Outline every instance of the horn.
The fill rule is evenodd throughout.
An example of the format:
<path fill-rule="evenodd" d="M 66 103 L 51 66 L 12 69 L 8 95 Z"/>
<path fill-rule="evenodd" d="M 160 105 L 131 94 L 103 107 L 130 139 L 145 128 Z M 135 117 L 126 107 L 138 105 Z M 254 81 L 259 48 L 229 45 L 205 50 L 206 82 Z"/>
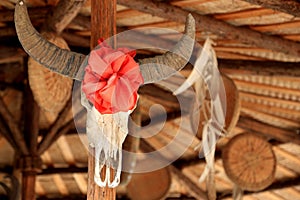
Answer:
<path fill-rule="evenodd" d="M 30 21 L 25 3 L 21 0 L 16 4 L 15 13 L 15 24 L 18 37 L 24 49 L 28 54 L 30 56 L 38 62 L 51 70 L 74 79 L 82 81 L 82 76 L 79 70 L 81 65 L 85 60 L 85 55 L 69 51 L 58 47 L 49 42 L 45 39 L 35 30 Z M 190 13 L 187 17 L 185 29 L 185 33 L 180 40 L 172 50 L 162 55 L 150 58 L 139 60 L 140 68 L 145 84 L 155 82 L 167 78 L 184 67 L 187 63 L 192 53 L 194 44 L 195 32 L 195 20 Z"/>
<path fill-rule="evenodd" d="M 195 20 L 190 13 L 187 17 L 185 28 L 185 33 L 180 40 L 173 49 L 169 51 L 162 55 L 156 56 L 152 58 L 147 58 L 139 60 L 140 67 L 142 75 L 144 79 L 144 84 L 156 82 L 166 78 L 170 76 L 176 72 L 182 69 L 188 62 L 193 51 L 195 35 Z"/>
<path fill-rule="evenodd" d="M 19 40 L 25 51 L 35 60 L 42 65 L 57 73 L 67 76 L 74 79 L 79 79 L 76 77 L 79 69 L 85 57 L 85 55 L 69 51 L 58 47 L 49 42 L 40 35 L 35 29 L 31 23 L 28 14 L 27 8 L 24 2 L 21 0 L 16 4 L 14 17 L 16 30 Z"/>

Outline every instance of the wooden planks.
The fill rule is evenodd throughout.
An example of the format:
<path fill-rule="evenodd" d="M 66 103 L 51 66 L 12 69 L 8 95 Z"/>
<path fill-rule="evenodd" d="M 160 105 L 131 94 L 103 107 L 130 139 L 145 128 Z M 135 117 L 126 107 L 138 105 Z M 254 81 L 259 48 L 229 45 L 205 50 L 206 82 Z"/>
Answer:
<path fill-rule="evenodd" d="M 300 4 L 298 1 L 294 0 L 285 0 L 283 4 L 281 0 L 266 0 L 268 1 L 262 0 L 243 0 L 250 3 L 258 5 L 275 10 L 291 14 L 292 15 L 300 17 Z"/>
<path fill-rule="evenodd" d="M 296 43 L 280 38 L 271 36 L 268 36 L 244 27 L 235 27 L 224 22 L 208 16 L 204 16 L 193 12 L 196 23 L 198 27 L 205 31 L 209 31 L 215 33 L 219 35 L 226 35 L 227 38 L 237 40 L 241 42 L 250 44 L 272 50 L 295 56 L 299 56 L 300 49 L 300 45 Z M 118 3 L 140 11 L 145 12 L 161 17 L 174 21 L 184 23 L 185 19 L 189 12 L 181 8 L 175 7 L 167 3 L 159 2 L 154 3 L 146 0 L 142 0 L 137 2 L 133 4 L 130 0 L 118 0 Z"/>
<path fill-rule="evenodd" d="M 273 138 L 279 141 L 284 142 L 292 142 L 296 144 L 300 144 L 300 139 L 297 134 L 296 130 L 288 130 L 280 128 L 277 128 L 273 126 L 269 125 L 247 117 L 240 117 L 238 124 L 238 126 L 246 130 L 256 132 L 264 135 L 268 137 Z"/>

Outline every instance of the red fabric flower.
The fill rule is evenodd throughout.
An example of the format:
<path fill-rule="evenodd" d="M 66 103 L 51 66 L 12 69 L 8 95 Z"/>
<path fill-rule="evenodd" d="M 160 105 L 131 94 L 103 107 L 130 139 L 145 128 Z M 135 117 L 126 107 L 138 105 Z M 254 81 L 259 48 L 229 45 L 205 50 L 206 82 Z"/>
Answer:
<path fill-rule="evenodd" d="M 143 82 L 143 79 L 140 70 L 139 65 L 134 61 L 135 51 L 130 51 L 129 49 L 123 48 L 113 49 L 99 39 L 99 44 L 96 49 L 91 51 L 85 71 L 84 79 L 82 83 L 82 89 L 88 99 L 101 114 L 110 114 L 122 111 L 129 111 L 135 107 L 137 99 L 137 91 L 139 87 Z"/>

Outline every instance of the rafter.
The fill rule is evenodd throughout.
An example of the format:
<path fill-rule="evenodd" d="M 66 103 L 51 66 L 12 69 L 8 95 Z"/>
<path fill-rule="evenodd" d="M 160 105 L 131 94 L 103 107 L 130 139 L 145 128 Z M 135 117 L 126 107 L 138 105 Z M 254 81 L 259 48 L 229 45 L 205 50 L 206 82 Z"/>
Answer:
<path fill-rule="evenodd" d="M 81 167 L 71 166 L 67 168 L 66 167 L 60 168 L 57 167 L 55 168 L 50 167 L 48 168 L 43 169 L 39 174 L 38 172 L 38 175 L 42 175 L 59 174 L 63 174 L 72 173 L 70 174 L 77 173 L 87 173 L 88 169 L 88 167 Z"/>
<path fill-rule="evenodd" d="M 252 118 L 267 124 L 272 125 L 272 126 L 281 128 L 291 130 L 295 129 L 300 128 L 300 123 L 297 121 L 299 120 L 294 120 L 288 119 L 284 117 L 277 116 L 271 113 L 271 114 L 260 110 L 249 108 L 251 109 L 242 107 L 241 110 L 241 116 L 249 116 Z"/>
<path fill-rule="evenodd" d="M 75 195 L 71 195 L 63 197 L 51 197 L 53 198 L 49 197 L 43 196 L 35 198 L 38 200 L 86 200 L 86 195 L 81 195 L 77 194 Z"/>
<path fill-rule="evenodd" d="M 24 106 L 25 119 L 24 134 L 28 137 L 25 137 L 29 151 L 32 156 L 37 156 L 37 149 L 38 139 L 39 129 L 39 125 L 37 122 L 39 121 L 39 117 L 40 109 L 38 105 L 35 101 L 31 90 L 28 84 L 27 83 L 25 93 L 24 102 L 26 106 Z"/>
<path fill-rule="evenodd" d="M 260 192 L 269 191 L 271 192 L 273 190 L 282 189 L 291 187 L 296 186 L 300 184 L 300 177 L 295 177 L 297 178 L 285 179 L 277 180 L 273 182 L 270 186 L 261 191 L 255 193 L 259 194 Z M 218 197 L 221 199 L 225 199 L 226 197 L 230 197 L 232 195 L 232 191 L 227 191 L 229 192 L 224 192 L 223 194 L 219 194 Z M 254 192 L 249 191 L 245 191 L 244 194 L 247 195 L 253 194 Z"/>
<path fill-rule="evenodd" d="M 245 27 L 236 27 L 225 22 L 216 19 L 212 17 L 201 15 L 197 13 L 193 12 L 192 14 L 196 20 L 196 24 L 198 28 L 204 31 L 209 31 L 216 34 L 224 36 L 229 39 L 232 39 L 259 47 L 261 47 L 295 56 L 300 56 L 300 44 L 278 37 L 266 35 L 262 33 L 255 31 Z M 185 23 L 185 18 L 189 12 L 181 8 L 162 2 L 154 2 L 147 0 L 131 1 L 133 0 L 118 0 L 118 3 L 127 7 L 168 19 L 169 20 Z"/>
<path fill-rule="evenodd" d="M 285 1 L 279 0 L 242 0 L 248 2 L 250 2 L 248 3 L 259 5 L 263 7 L 279 11 L 293 15 L 299 17 L 300 15 L 300 5 L 299 1 L 293 0 L 283 0 Z"/>
<path fill-rule="evenodd" d="M 251 131 L 262 134 L 268 137 L 270 137 L 282 142 L 291 142 L 296 144 L 300 144 L 300 138 L 298 134 L 297 135 L 297 130 L 288 130 L 280 128 L 275 127 L 258 121 L 248 117 L 240 117 L 238 124 L 238 126 L 246 130 Z"/>
<path fill-rule="evenodd" d="M 38 149 L 38 154 L 40 154 L 40 155 L 57 139 L 56 134 L 57 134 L 59 129 L 64 125 L 66 116 L 69 114 L 72 104 L 72 98 L 70 98 L 64 108 L 59 115 L 59 116 L 49 130 L 47 134 L 39 144 Z"/>
<path fill-rule="evenodd" d="M 169 168 L 172 174 L 173 175 L 189 190 L 190 194 L 200 200 L 201 199 L 203 200 L 207 199 L 207 194 L 203 191 L 193 182 L 185 175 L 179 170 L 178 169 L 171 165 Z"/>
<path fill-rule="evenodd" d="M 15 150 L 19 149 L 18 148 L 18 147 L 11 134 L 9 129 L 6 126 L 2 119 L 0 117 L 0 134 L 4 136 L 4 137 Z"/>
<path fill-rule="evenodd" d="M 20 150 L 21 154 L 26 155 L 30 154 L 29 153 L 29 151 L 27 147 L 22 133 L 17 123 L 12 115 L 7 108 L 4 102 L 3 101 L 2 97 L 0 97 L 0 113 L 3 118 L 5 122 L 8 126 L 13 136 L 14 140 L 18 146 L 18 147 Z"/>
<path fill-rule="evenodd" d="M 82 6 L 85 2 L 85 0 L 60 0 L 58 4 L 54 9 L 51 14 L 47 16 L 47 19 L 45 24 L 47 24 L 47 28 L 58 33 L 61 33 L 71 21 L 75 18 Z"/>
<path fill-rule="evenodd" d="M 41 8 L 42 7 L 38 8 L 29 8 L 28 11 L 29 14 L 31 19 L 40 19 L 45 17 L 48 12 L 50 8 L 51 7 L 45 7 Z M 14 19 L 14 11 L 12 10 L 1 10 L 0 17 L 0 22 L 12 22 Z"/>

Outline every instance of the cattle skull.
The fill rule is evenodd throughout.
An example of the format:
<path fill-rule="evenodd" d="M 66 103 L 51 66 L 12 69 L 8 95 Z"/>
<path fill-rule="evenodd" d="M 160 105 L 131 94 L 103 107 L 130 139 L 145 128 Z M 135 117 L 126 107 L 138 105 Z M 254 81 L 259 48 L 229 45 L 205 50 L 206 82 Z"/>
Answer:
<path fill-rule="evenodd" d="M 128 132 L 128 118 L 131 111 L 125 112 L 120 112 L 113 114 L 101 114 L 89 103 L 82 93 L 82 103 L 87 109 L 87 132 L 89 144 L 95 148 L 95 154 L 96 164 L 94 180 L 100 186 L 116 187 L 120 181 L 121 165 L 121 152 L 122 144 Z M 50 43 L 46 40 L 35 30 L 30 21 L 24 1 L 19 1 L 16 6 L 15 11 L 15 24 L 18 37 L 24 49 L 31 57 L 44 66 L 49 69 L 60 74 L 77 80 L 82 81 L 84 76 L 84 69 L 81 68 L 82 63 L 85 62 L 86 55 L 69 51 L 58 47 Z M 193 49 L 195 33 L 195 23 L 193 17 L 189 14 L 186 22 L 185 33 L 173 49 L 160 56 L 139 60 L 140 71 L 144 80 L 144 84 L 152 83 L 167 78 L 184 67 L 188 61 L 192 53 Z M 112 183 L 110 179 L 109 170 L 106 170 L 106 177 L 102 180 L 99 173 L 105 165 L 108 167 L 114 167 L 117 172 Z"/>

